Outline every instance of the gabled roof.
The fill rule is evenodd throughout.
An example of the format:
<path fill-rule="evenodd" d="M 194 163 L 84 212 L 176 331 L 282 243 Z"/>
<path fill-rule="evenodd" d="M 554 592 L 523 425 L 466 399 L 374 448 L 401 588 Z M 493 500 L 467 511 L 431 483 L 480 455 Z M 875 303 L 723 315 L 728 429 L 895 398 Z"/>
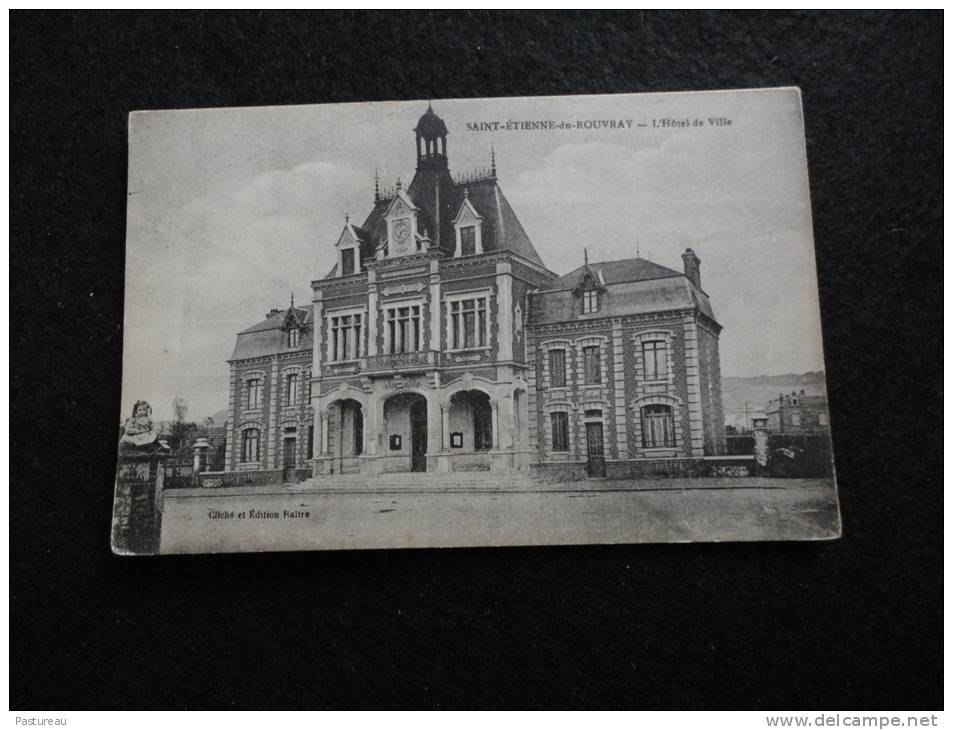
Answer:
<path fill-rule="evenodd" d="M 291 312 L 291 308 L 283 310 L 274 310 L 262 321 L 240 332 L 239 335 L 270 330 L 280 330 L 283 326 L 288 316 Z M 313 311 L 312 306 L 302 307 L 295 306 L 294 309 L 294 315 L 298 318 L 298 322 L 305 325 L 310 324 Z"/>
<path fill-rule="evenodd" d="M 588 266 L 606 285 L 625 282 L 644 281 L 685 275 L 683 273 L 641 258 L 636 258 L 589 264 Z M 580 282 L 586 271 L 587 265 L 584 264 L 565 275 L 545 285 L 542 289 L 547 290 L 574 289 Z"/>

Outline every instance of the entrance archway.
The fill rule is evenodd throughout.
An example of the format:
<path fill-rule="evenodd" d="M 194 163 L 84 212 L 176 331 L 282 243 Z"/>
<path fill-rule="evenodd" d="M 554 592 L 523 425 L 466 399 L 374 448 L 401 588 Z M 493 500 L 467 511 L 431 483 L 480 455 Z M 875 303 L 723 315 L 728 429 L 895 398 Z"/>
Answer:
<path fill-rule="evenodd" d="M 357 473 L 361 470 L 359 458 L 364 452 L 364 416 L 361 404 L 354 399 L 349 398 L 336 401 L 332 404 L 331 411 L 333 422 L 330 426 L 333 441 L 332 454 L 336 457 L 338 473 Z"/>
<path fill-rule="evenodd" d="M 489 396 L 481 390 L 463 390 L 452 394 L 450 401 L 450 414 L 451 449 L 460 449 L 464 452 L 479 452 L 488 451 L 494 446 L 493 439 L 492 409 Z"/>
<path fill-rule="evenodd" d="M 389 461 L 393 462 L 389 469 L 395 471 L 414 471 L 423 472 L 427 470 L 428 421 L 426 397 L 416 393 L 401 393 L 389 397 L 383 404 L 385 451 Z"/>

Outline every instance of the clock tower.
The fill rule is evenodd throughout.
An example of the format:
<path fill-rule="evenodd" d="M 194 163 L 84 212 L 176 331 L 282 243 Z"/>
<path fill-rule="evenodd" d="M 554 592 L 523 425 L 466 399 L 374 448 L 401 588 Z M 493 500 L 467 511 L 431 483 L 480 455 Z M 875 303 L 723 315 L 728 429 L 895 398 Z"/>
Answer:
<path fill-rule="evenodd" d="M 399 183 L 394 196 L 384 215 L 387 228 L 387 258 L 394 258 L 409 255 L 424 250 L 425 236 L 419 235 L 419 216 L 420 210 Z"/>

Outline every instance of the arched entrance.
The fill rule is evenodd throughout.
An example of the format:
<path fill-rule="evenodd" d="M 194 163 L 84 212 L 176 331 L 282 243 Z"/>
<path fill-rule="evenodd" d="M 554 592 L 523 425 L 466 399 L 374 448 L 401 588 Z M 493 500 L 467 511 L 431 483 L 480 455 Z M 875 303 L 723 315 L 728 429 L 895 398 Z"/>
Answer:
<path fill-rule="evenodd" d="M 390 471 L 414 471 L 423 472 L 427 470 L 427 458 L 428 426 L 426 397 L 415 393 L 401 393 L 389 397 L 384 403 L 383 409 L 384 421 L 384 450 L 389 464 L 384 468 Z"/>
<path fill-rule="evenodd" d="M 337 459 L 337 473 L 357 473 L 361 470 L 359 457 L 364 453 L 364 418 L 362 406 L 359 402 L 350 398 L 334 401 L 331 407 L 333 422 L 330 426 L 333 439 L 332 453 Z"/>
<path fill-rule="evenodd" d="M 450 401 L 450 416 L 451 450 L 461 449 L 465 452 L 488 452 L 493 446 L 492 410 L 489 396 L 481 390 L 463 390 L 452 394 Z"/>

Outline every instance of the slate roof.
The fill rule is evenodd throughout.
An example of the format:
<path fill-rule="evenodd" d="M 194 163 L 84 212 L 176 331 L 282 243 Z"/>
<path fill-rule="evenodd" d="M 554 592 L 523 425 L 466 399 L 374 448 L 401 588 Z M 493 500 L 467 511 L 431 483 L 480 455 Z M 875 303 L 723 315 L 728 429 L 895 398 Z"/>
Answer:
<path fill-rule="evenodd" d="M 607 285 L 625 282 L 644 281 L 685 275 L 683 273 L 641 258 L 636 258 L 589 264 L 589 268 Z M 586 265 L 582 265 L 569 273 L 545 285 L 542 289 L 548 290 L 573 289 L 578 284 L 586 269 Z"/>
<path fill-rule="evenodd" d="M 306 328 L 302 333 L 297 348 L 287 348 L 285 332 L 281 329 L 290 310 L 288 309 L 273 311 L 262 321 L 240 332 L 237 337 L 234 350 L 229 360 L 241 360 L 295 351 L 303 352 L 312 350 L 313 331 L 308 325 L 312 323 L 313 310 L 312 306 L 302 307 L 295 306 L 295 313 Z"/>
<path fill-rule="evenodd" d="M 589 268 L 606 286 L 607 294 L 600 316 L 621 316 L 689 308 L 693 307 L 712 320 L 716 321 L 708 295 L 693 284 L 685 274 L 641 258 L 587 264 Z M 579 306 L 573 291 L 586 272 L 586 264 L 546 285 L 531 296 L 528 326 L 563 321 L 572 321 L 579 318 Z"/>

